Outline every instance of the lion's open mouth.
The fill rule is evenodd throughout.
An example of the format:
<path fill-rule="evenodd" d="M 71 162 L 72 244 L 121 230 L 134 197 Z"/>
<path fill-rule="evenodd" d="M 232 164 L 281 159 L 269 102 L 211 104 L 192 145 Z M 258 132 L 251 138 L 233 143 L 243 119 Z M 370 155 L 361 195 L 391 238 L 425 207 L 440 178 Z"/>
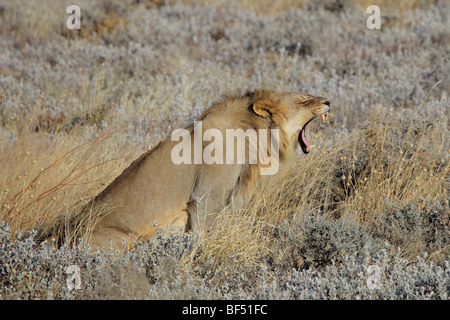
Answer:
<path fill-rule="evenodd" d="M 306 127 L 314 118 L 312 119 L 306 123 L 300 131 L 298 138 L 298 141 L 301 147 L 302 151 L 306 154 L 308 154 L 314 146 L 315 145 L 310 145 L 306 137 Z M 325 122 L 327 118 L 329 113 L 327 112 L 319 116 L 321 117 L 323 122 Z"/>

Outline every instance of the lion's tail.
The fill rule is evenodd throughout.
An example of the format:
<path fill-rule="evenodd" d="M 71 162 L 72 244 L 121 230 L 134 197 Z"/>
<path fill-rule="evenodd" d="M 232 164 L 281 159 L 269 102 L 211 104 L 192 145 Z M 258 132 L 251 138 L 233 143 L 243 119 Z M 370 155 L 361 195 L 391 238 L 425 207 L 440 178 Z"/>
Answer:
<path fill-rule="evenodd" d="M 34 239 L 35 245 L 37 246 L 43 243 L 44 241 L 52 239 L 58 247 L 63 243 L 65 239 L 66 229 L 66 219 L 61 217 L 54 225 L 50 227 L 46 226 L 41 226 L 37 228 L 37 233 Z"/>
<path fill-rule="evenodd" d="M 49 227 L 41 226 L 37 231 L 34 242 L 38 245 L 47 240 L 54 239 L 55 243 L 58 247 L 64 243 L 69 246 L 76 245 L 81 238 L 86 244 L 90 238 L 95 225 L 99 220 L 110 212 L 105 205 L 94 205 L 95 198 L 77 213 L 70 215 L 63 215 L 59 217 L 58 221 Z"/>
<path fill-rule="evenodd" d="M 51 237 L 54 233 L 55 228 L 54 227 L 52 228 L 38 227 L 36 236 L 34 237 L 34 241 L 36 245 L 39 245 L 46 240 Z"/>
<path fill-rule="evenodd" d="M 82 225 L 84 215 L 87 206 L 77 213 L 70 215 L 61 215 L 55 223 L 51 226 L 42 226 L 37 229 L 37 233 L 34 239 L 35 245 L 39 245 L 48 239 L 51 242 L 55 242 L 55 245 L 58 247 L 65 243 L 70 246 L 75 243 L 74 240 L 80 237 L 80 228 Z"/>

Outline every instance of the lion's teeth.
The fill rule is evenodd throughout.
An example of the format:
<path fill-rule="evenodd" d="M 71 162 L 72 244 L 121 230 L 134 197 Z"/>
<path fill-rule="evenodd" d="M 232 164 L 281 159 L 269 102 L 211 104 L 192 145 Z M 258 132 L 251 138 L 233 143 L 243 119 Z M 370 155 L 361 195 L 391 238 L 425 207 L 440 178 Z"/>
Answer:
<path fill-rule="evenodd" d="M 309 153 L 314 146 L 315 148 L 315 145 L 312 145 L 306 148 L 307 153 L 308 151 Z"/>
<path fill-rule="evenodd" d="M 325 123 L 327 118 L 327 114 L 322 114 L 321 116 L 323 123 Z"/>

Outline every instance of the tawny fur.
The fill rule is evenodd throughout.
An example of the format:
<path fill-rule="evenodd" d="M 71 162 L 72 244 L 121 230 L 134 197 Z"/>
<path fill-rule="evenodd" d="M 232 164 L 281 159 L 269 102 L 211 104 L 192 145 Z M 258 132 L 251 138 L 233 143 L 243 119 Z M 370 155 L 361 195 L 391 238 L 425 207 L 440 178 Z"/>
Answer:
<path fill-rule="evenodd" d="M 72 223 L 80 223 L 84 216 L 91 214 L 99 207 L 108 207 L 108 213 L 98 219 L 89 238 L 90 245 L 94 247 L 108 247 L 112 244 L 113 248 L 123 249 L 123 238 L 128 243 L 136 239 L 145 239 L 154 235 L 156 227 L 186 231 L 203 232 L 208 231 L 218 213 L 231 206 L 242 206 L 252 195 L 253 191 L 260 180 L 260 171 L 261 163 L 251 164 L 174 164 L 171 159 L 171 150 L 179 141 L 172 141 L 169 137 L 136 160 L 102 192 L 91 201 Z M 281 162 L 288 158 L 298 146 L 297 139 L 300 129 L 315 117 L 329 111 L 329 99 L 311 96 L 303 93 L 289 93 L 270 90 L 257 90 L 238 96 L 227 96 L 215 103 L 197 119 L 202 122 L 203 131 L 209 128 L 219 129 L 225 135 L 225 129 L 250 129 L 279 129 L 279 157 Z M 190 132 L 192 142 L 194 125 L 187 128 Z"/>

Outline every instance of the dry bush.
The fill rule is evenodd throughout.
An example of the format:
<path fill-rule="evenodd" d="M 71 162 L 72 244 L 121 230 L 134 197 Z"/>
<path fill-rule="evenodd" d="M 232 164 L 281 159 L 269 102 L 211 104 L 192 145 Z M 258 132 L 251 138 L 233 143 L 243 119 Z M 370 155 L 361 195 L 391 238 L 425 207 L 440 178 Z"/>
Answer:
<path fill-rule="evenodd" d="M 67 0 L 3 1 L 0 7 L 0 219 L 10 224 L 0 223 L 0 293 L 23 298 L 46 298 L 46 292 L 60 298 L 77 297 L 65 291 L 65 267 L 69 262 L 83 266 L 82 273 L 90 279 L 79 297 L 134 297 L 132 290 L 138 289 L 140 297 L 146 296 L 148 279 L 152 298 L 286 298 L 426 298 L 433 297 L 448 298 L 448 261 L 436 268 L 435 262 L 449 259 L 448 132 L 448 33 L 445 1 L 330 1 L 253 1 L 200 1 L 150 0 L 78 1 L 82 11 L 82 31 L 65 29 Z M 262 184 L 256 196 L 244 209 L 223 213 L 210 237 L 198 239 L 188 234 L 159 237 L 122 257 L 112 257 L 113 253 L 95 253 L 76 247 L 35 247 L 31 238 L 13 237 L 36 226 L 52 229 L 59 221 L 66 225 L 81 208 L 127 166 L 130 161 L 175 129 L 191 123 L 218 95 L 261 87 L 295 91 L 302 90 L 332 98 L 332 110 L 328 124 L 310 123 L 308 137 L 317 147 L 312 153 L 294 160 Z M 366 260 L 383 267 L 385 286 L 378 292 L 365 287 Z M 381 5 L 383 30 L 365 30 L 366 9 L 369 4 Z M 90 231 L 95 213 L 87 211 L 80 228 L 61 235 L 70 241 Z M 416 255 L 428 253 L 425 262 Z M 384 241 L 392 244 L 385 253 Z M 115 259 L 124 259 L 113 269 Z"/>
<path fill-rule="evenodd" d="M 197 263 L 213 259 L 212 269 L 216 270 L 218 278 L 225 277 L 236 265 L 255 267 L 261 263 L 261 259 L 269 259 L 276 264 L 286 260 L 294 267 L 311 266 L 311 261 L 322 261 L 302 247 L 305 256 L 294 258 L 285 255 L 298 255 L 278 249 L 274 242 L 279 241 L 279 234 L 289 232 L 282 228 L 285 223 L 300 226 L 300 231 L 317 222 L 308 220 L 312 216 L 321 217 L 319 225 L 328 228 L 326 221 L 351 221 L 358 223 L 369 231 L 385 225 L 385 216 L 389 214 L 386 203 L 417 203 L 420 214 L 429 214 L 424 203 L 442 201 L 441 225 L 448 233 L 448 209 L 447 190 L 448 166 L 445 145 L 446 119 L 404 119 L 390 112 L 382 112 L 383 108 L 377 108 L 375 113 L 351 134 L 344 136 L 341 128 L 328 128 L 322 124 L 313 123 L 309 134 L 316 147 L 313 153 L 294 159 L 281 168 L 279 173 L 263 182 L 251 202 L 242 209 L 224 213 L 218 219 L 216 229 L 193 250 L 189 261 Z M 13 144 L 3 144 L 2 149 L 10 156 L 4 158 L 1 220 L 8 221 L 13 231 L 30 230 L 37 226 L 50 229 L 58 223 L 68 226 L 68 222 L 79 213 L 84 204 L 101 190 L 118 174 L 125 163 L 123 145 L 116 147 L 112 132 L 106 132 L 90 139 L 79 137 L 86 127 L 78 127 L 67 135 L 61 133 L 50 138 L 44 134 L 28 133 Z M 71 241 L 81 237 L 87 242 L 90 230 L 101 212 L 92 212 L 85 215 L 80 215 L 79 227 L 59 236 Z M 429 251 L 439 251 L 449 244 L 445 241 L 440 245 L 421 249 Z M 390 235 L 386 234 L 378 237 L 402 245 L 406 245 Z M 336 249 L 332 249 L 324 261 L 336 256 Z M 303 237 L 299 242 L 308 243 L 308 238 Z M 340 241 L 340 232 L 335 240 Z M 53 157 L 42 157 L 48 153 Z M 315 254 L 321 256 L 319 248 Z M 293 246 L 285 246 L 288 251 Z M 415 256 L 408 253 L 408 258 Z"/>
<path fill-rule="evenodd" d="M 23 45 L 28 42 L 45 41 L 56 34 L 71 38 L 82 38 L 96 42 L 108 35 L 114 33 L 121 28 L 127 23 L 121 15 L 124 11 L 128 1 L 98 1 L 94 2 L 84 1 L 80 1 L 76 4 L 83 9 L 82 18 L 82 29 L 73 31 L 66 28 L 66 19 L 70 16 L 66 12 L 66 8 L 73 3 L 63 0 L 54 1 L 48 0 L 35 1 L 31 0 L 26 0 L 21 3 L 20 10 L 17 10 L 17 6 L 12 2 L 1 3 L 1 9 L 0 16 L 3 20 L 2 24 L 8 27 L 2 28 L 1 33 L 5 35 L 12 34 L 14 35 L 18 45 Z M 57 12 L 60 14 L 53 14 Z"/>

